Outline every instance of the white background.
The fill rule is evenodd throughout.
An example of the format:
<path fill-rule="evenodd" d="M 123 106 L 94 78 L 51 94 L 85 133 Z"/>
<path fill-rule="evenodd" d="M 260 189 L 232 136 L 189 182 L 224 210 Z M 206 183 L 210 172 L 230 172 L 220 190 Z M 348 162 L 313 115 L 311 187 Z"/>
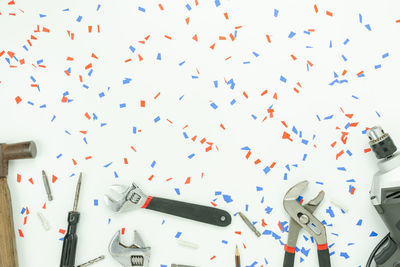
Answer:
<path fill-rule="evenodd" d="M 134 180 L 148 194 L 207 205 L 212 201 L 233 215 L 249 206 L 247 214 L 261 231 L 272 230 L 286 243 L 287 233 L 281 233 L 277 223 L 289 219 L 282 206 L 282 197 L 291 186 L 305 178 L 311 181 L 305 200 L 324 190 L 327 196 L 314 215 L 332 225 L 327 228 L 328 242 L 332 245 L 332 266 L 364 266 L 370 252 L 387 231 L 369 200 L 369 188 L 377 163 L 372 153 L 363 153 L 368 141 L 362 130 L 380 123 L 395 139 L 400 140 L 398 86 L 400 31 L 400 5 L 398 1 L 261 1 L 222 0 L 218 8 L 213 1 L 199 0 L 199 6 L 192 1 L 18 1 L 13 6 L 3 0 L 0 5 L 0 51 L 13 51 L 18 59 L 25 59 L 25 65 L 10 60 L 18 68 L 10 68 L 5 53 L 0 59 L 0 123 L 1 142 L 36 141 L 38 148 L 37 159 L 10 162 L 8 182 L 12 197 L 20 267 L 59 265 L 62 244 L 60 229 L 66 229 L 66 214 L 72 207 L 77 175 L 83 171 L 83 185 L 78 209 L 81 213 L 77 258 L 79 264 L 103 254 L 107 258 L 95 266 L 120 266 L 107 252 L 108 243 L 115 232 L 124 227 L 129 234 L 136 228 L 152 251 L 150 267 L 178 263 L 199 266 L 234 266 L 234 245 L 239 244 L 243 266 L 258 262 L 255 266 L 281 266 L 283 259 L 283 246 L 269 234 L 257 239 L 236 215 L 229 227 L 220 228 L 144 210 L 115 215 L 104 206 L 103 195 L 112 183 L 128 184 Z M 302 231 L 298 244 L 299 248 L 311 249 L 307 258 L 299 252 L 295 262 L 299 265 L 317 266 L 316 246 L 303 238 Z M 55 200 L 48 203 L 41 179 L 41 169 L 59 178 L 51 186 Z M 177 232 L 182 232 L 180 239 L 197 243 L 200 249 L 194 250 L 179 246 L 175 237 Z M 45 232 L 35 214 L 40 210 L 50 222 L 51 231 Z M 334 71 L 349 82 L 328 86 L 334 79 Z M 310 143 L 306 146 L 291 130 L 294 125 Z M 203 137 L 214 144 L 209 153 L 200 142 Z M 344 214 L 328 200 L 339 202 L 350 211 Z M 25 226 L 20 210 L 27 206 L 30 212 Z M 233 202 L 227 204 L 215 191 L 232 196 Z M 28 51 L 22 48 L 32 34 L 36 37 Z M 50 33 L 33 33 L 37 26 L 50 28 Z M 340 141 L 342 131 L 350 132 L 346 145 Z M 336 160 L 336 154 L 343 149 L 352 151 L 352 157 L 345 153 Z M 272 104 L 275 117 L 263 120 Z M 273 162 L 277 164 L 267 175 L 262 170 Z M 70 103 L 60 102 L 65 91 L 69 92 Z M 232 79 L 237 83 L 233 91 L 224 81 Z M 98 120 L 87 120 L 85 112 L 98 115 Z M 281 139 L 284 131 L 290 133 L 293 142 Z M 93 64 L 93 75 L 89 77 L 84 67 Z M 253 154 L 246 160 L 244 146 L 250 147 Z M 228 36 L 240 25 L 234 42 Z M 332 218 L 325 211 L 331 205 L 336 217 Z M 357 189 L 353 196 L 348 192 L 350 183 Z M 348 122 L 358 122 L 357 127 L 344 128 Z M 31 86 L 33 75 L 41 90 Z M 195 142 L 182 136 L 184 130 L 190 138 L 197 135 Z M 37 68 L 37 61 L 41 59 L 46 68 Z M 286 164 L 299 164 L 288 172 Z M 127 77 L 133 79 L 128 85 L 121 82 Z M 67 30 L 75 34 L 74 41 L 68 37 Z M 89 87 L 83 89 L 79 74 Z M 146 100 L 146 108 L 140 108 L 140 100 Z M 307 59 L 314 65 L 307 72 Z M 70 66 L 72 70 L 71 77 L 64 73 Z M 267 207 L 274 208 L 270 215 L 264 211 Z M 133 125 L 142 132 L 132 134 Z M 17 173 L 23 177 L 21 183 L 17 183 Z M 263 230 L 261 224 L 262 218 L 268 224 Z M 218 105 L 217 110 L 210 107 L 212 101 Z M 88 33 L 88 25 L 93 25 L 93 33 Z M 130 44 L 136 48 L 135 54 L 129 50 Z M 347 172 L 338 171 L 336 167 L 345 167 Z M 316 30 L 309 35 L 303 32 L 310 29 Z M 287 38 L 291 31 L 297 34 L 292 38 Z M 281 75 L 287 79 L 286 84 L 280 81 Z M 99 199 L 99 206 L 92 205 L 95 199 Z M 363 69 L 365 77 L 356 77 Z M 256 166 L 253 162 L 259 158 L 262 162 Z M 22 100 L 18 105 L 15 100 L 18 95 Z M 153 121 L 158 115 L 161 119 L 157 124 Z M 149 35 L 145 44 L 138 43 Z M 297 87 L 301 93 L 295 93 L 292 87 Z M 361 226 L 356 225 L 359 219 L 364 220 Z M 22 230 L 24 237 L 19 237 L 18 229 Z M 286 171 L 289 180 L 282 180 Z M 369 237 L 373 230 L 378 237 Z M 197 33 L 198 42 L 191 39 Z M 354 114 L 351 120 L 344 114 Z M 322 120 L 332 114 L 332 120 Z M 344 251 L 350 258 L 340 256 Z M 190 16 L 189 26 L 184 20 Z M 162 60 L 155 60 L 160 52 Z M 181 196 L 174 192 L 179 187 Z M 274 18 L 274 9 L 280 10 Z M 69 55 L 75 61 L 66 61 Z M 146 179 L 154 174 L 153 181 Z M 146 12 L 138 11 L 140 5 Z M 99 59 L 91 58 L 93 52 Z M 184 183 L 191 176 L 190 184 Z M 82 15 L 80 23 L 75 20 Z M 34 185 L 27 180 L 32 177 Z"/>

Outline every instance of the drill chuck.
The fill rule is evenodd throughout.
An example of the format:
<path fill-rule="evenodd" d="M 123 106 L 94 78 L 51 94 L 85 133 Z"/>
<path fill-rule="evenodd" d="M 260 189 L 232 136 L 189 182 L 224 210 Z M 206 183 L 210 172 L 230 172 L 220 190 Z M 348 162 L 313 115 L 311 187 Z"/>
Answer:
<path fill-rule="evenodd" d="M 397 149 L 393 141 L 388 133 L 385 133 L 383 129 L 379 126 L 375 126 L 370 129 L 367 133 L 368 137 L 370 140 L 369 144 L 375 155 L 378 159 L 381 159 L 391 157 L 397 150 Z"/>

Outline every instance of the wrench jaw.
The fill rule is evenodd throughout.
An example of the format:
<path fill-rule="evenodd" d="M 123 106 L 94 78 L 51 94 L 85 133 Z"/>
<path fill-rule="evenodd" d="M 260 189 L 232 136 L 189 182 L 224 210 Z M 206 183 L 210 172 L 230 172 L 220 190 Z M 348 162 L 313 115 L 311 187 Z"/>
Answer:
<path fill-rule="evenodd" d="M 122 212 L 141 208 L 146 202 L 148 196 L 144 194 L 142 190 L 134 183 L 130 187 L 123 185 L 113 185 L 111 186 L 108 194 L 105 194 L 105 204 L 115 212 Z"/>
<path fill-rule="evenodd" d="M 142 267 L 148 267 L 149 263 L 151 248 L 149 247 L 145 247 L 143 242 L 138 233 L 134 230 L 134 243 L 130 246 L 126 246 L 120 243 L 120 230 L 114 236 L 110 243 L 109 247 L 109 251 L 113 258 L 119 262 L 122 266 L 129 267 L 135 266 Z"/>

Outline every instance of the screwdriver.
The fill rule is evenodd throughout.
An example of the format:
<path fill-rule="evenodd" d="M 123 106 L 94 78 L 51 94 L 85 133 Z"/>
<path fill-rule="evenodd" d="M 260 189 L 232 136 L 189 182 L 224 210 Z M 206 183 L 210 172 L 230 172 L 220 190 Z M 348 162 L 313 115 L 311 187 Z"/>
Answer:
<path fill-rule="evenodd" d="M 76 188 L 74 203 L 73 210 L 68 213 L 68 229 L 63 241 L 63 245 L 62 252 L 60 267 L 75 267 L 75 261 L 77 242 L 78 237 L 76 233 L 77 229 L 77 225 L 79 220 L 80 214 L 77 210 L 82 177 L 82 173 L 80 173 L 79 179 Z"/>

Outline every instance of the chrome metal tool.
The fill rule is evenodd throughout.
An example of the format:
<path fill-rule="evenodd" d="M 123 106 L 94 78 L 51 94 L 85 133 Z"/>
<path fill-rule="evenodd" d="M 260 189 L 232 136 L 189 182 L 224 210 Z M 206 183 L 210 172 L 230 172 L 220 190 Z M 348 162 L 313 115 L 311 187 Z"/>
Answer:
<path fill-rule="evenodd" d="M 149 265 L 150 256 L 151 248 L 145 246 L 139 234 L 134 230 L 134 240 L 132 246 L 127 246 L 123 245 L 120 241 L 120 230 L 114 236 L 111 241 L 109 245 L 109 251 L 112 257 L 119 262 L 122 266 L 126 267 L 137 266 L 144 267 L 148 267 Z"/>
<path fill-rule="evenodd" d="M 134 182 L 130 187 L 123 185 L 115 185 L 111 186 L 109 194 L 105 194 L 105 202 L 114 212 L 119 212 L 143 208 L 157 211 L 193 220 L 218 226 L 228 226 L 231 222 L 231 215 L 226 211 L 212 207 L 205 206 L 189 203 L 173 200 L 150 196 L 147 196 Z"/>
<path fill-rule="evenodd" d="M 283 267 L 294 267 L 294 262 L 296 249 L 296 245 L 299 233 L 301 229 L 305 230 L 313 237 L 317 244 L 319 265 L 321 267 L 331 267 L 329 249 L 327 242 L 326 231 L 324 225 L 312 214 L 324 198 L 324 191 L 320 191 L 316 197 L 303 206 L 298 201 L 300 194 L 304 191 L 308 184 L 308 181 L 302 181 L 291 188 L 284 197 L 283 204 L 284 208 L 290 216 L 288 239 L 287 243 L 285 246 L 285 254 Z"/>

